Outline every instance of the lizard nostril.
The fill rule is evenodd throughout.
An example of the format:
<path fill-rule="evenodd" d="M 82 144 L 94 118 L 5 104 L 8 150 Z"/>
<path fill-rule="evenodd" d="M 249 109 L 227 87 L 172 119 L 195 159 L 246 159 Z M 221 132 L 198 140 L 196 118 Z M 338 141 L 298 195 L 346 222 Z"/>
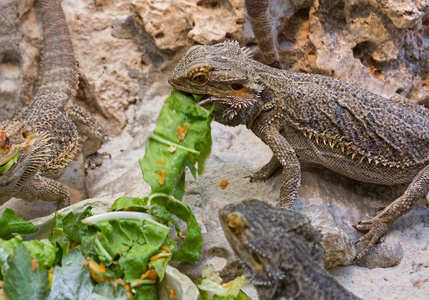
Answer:
<path fill-rule="evenodd" d="M 237 83 L 233 83 L 232 85 L 231 83 L 231 88 L 234 90 L 239 90 L 243 88 L 243 85 Z"/>

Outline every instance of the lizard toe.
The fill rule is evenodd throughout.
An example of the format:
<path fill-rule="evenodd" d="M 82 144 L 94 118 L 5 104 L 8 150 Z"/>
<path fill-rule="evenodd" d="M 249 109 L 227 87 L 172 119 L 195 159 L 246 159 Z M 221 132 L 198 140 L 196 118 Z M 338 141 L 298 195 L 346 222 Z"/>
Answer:
<path fill-rule="evenodd" d="M 101 153 L 97 152 L 89 156 L 85 159 L 85 168 L 86 170 L 90 168 L 91 169 L 93 169 L 98 166 L 102 164 L 103 158 L 103 157 L 108 156 L 111 160 L 111 155 L 108 153 L 105 152 Z"/>
<path fill-rule="evenodd" d="M 368 242 L 365 248 L 357 254 L 353 261 L 357 261 L 366 255 L 375 244 L 380 241 L 380 242 L 384 240 L 384 237 L 388 231 L 390 224 L 384 222 L 377 217 L 367 220 L 359 222 L 358 224 L 353 226 L 356 229 L 360 231 L 369 231 L 363 236 L 354 243 L 357 244 L 364 241 Z"/>

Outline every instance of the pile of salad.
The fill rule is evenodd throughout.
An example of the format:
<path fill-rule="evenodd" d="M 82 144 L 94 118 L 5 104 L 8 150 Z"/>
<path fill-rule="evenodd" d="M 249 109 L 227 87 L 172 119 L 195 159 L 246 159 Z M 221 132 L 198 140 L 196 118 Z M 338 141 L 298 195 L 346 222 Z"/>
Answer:
<path fill-rule="evenodd" d="M 199 226 L 190 208 L 182 202 L 185 184 L 185 167 L 189 168 L 194 178 L 203 171 L 204 162 L 211 150 L 211 135 L 210 131 L 211 113 L 196 104 L 198 97 L 173 90 L 165 102 L 160 114 L 156 128 L 147 142 L 145 156 L 139 160 L 144 179 L 151 185 L 151 194 L 143 198 L 123 197 L 116 200 L 108 212 L 92 216 L 91 207 L 87 207 L 80 216 L 75 216 L 72 212 L 64 216 L 55 212 L 55 226 L 48 239 L 24 241 L 20 234 L 36 233 L 37 227 L 17 216 L 12 210 L 6 209 L 0 219 L 0 299 L 157 299 L 156 282 L 163 280 L 169 260 L 198 262 L 203 242 Z M 197 284 L 200 288 L 202 299 L 250 299 L 239 290 L 244 283 L 243 277 L 225 285 L 210 267 Z M 175 291 L 166 285 L 172 300 L 176 297 Z M 178 222 L 186 223 L 186 232 L 182 232 Z"/>

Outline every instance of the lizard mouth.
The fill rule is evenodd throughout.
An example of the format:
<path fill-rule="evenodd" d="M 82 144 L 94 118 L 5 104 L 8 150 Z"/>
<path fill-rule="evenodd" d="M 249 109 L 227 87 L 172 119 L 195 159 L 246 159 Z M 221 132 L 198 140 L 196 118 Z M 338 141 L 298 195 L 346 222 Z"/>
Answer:
<path fill-rule="evenodd" d="M 14 167 L 18 160 L 18 157 L 19 159 L 21 153 L 20 148 L 18 148 L 16 154 L 5 163 L 2 165 L 0 165 L 0 176 L 5 174 L 11 169 Z"/>
<path fill-rule="evenodd" d="M 207 94 L 205 95 L 203 95 L 201 99 L 198 101 L 198 105 L 203 106 L 201 107 L 209 108 L 213 105 L 215 101 L 218 102 L 220 101 L 218 100 L 225 100 L 228 98 L 224 98 Z"/>

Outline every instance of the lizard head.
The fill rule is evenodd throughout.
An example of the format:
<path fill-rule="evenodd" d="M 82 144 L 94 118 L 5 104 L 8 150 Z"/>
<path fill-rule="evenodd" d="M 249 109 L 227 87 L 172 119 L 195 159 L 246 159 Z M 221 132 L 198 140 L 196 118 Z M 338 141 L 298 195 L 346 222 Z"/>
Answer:
<path fill-rule="evenodd" d="M 250 64 L 247 63 L 250 59 L 246 50 L 241 48 L 237 42 L 225 42 L 211 46 L 204 46 L 200 45 L 192 47 L 179 62 L 173 71 L 169 78 L 169 83 L 179 90 L 191 93 L 203 95 L 198 104 L 207 109 L 211 109 L 214 105 L 213 116 L 215 120 L 225 125 L 234 126 L 248 123 L 248 117 L 252 115 L 252 111 L 259 99 L 259 95 L 262 89 L 258 84 L 254 82 L 254 76 L 251 76 L 252 70 Z"/>
<path fill-rule="evenodd" d="M 281 256 L 281 252 L 279 248 L 281 245 L 279 239 L 283 234 L 277 236 L 271 235 L 271 229 L 266 219 L 267 215 L 260 213 L 268 208 L 273 209 L 269 204 L 258 200 L 247 200 L 240 203 L 227 205 L 219 210 L 219 216 L 221 224 L 227 240 L 238 257 L 245 270 L 245 276 L 255 285 L 269 286 L 274 285 L 286 275 L 280 266 Z"/>
<path fill-rule="evenodd" d="M 302 267 L 299 263 L 300 257 L 307 255 L 317 259 L 321 252 L 319 241 L 321 236 L 318 230 L 314 229 L 307 218 L 302 213 L 272 206 L 266 202 L 252 199 L 222 207 L 219 211 L 220 222 L 226 237 L 229 243 L 240 260 L 245 270 L 246 277 L 256 286 L 267 288 L 271 286 L 274 290 L 279 282 L 285 278 L 293 281 L 295 272 L 299 272 Z"/>
<path fill-rule="evenodd" d="M 48 139 L 46 135 L 42 134 L 35 134 L 25 126 L 26 125 L 12 120 L 2 129 L 0 129 L 0 187 L 7 184 L 11 181 L 26 177 L 26 174 L 33 173 L 37 171 L 42 163 L 45 163 L 47 149 L 43 146 L 47 143 Z"/>

